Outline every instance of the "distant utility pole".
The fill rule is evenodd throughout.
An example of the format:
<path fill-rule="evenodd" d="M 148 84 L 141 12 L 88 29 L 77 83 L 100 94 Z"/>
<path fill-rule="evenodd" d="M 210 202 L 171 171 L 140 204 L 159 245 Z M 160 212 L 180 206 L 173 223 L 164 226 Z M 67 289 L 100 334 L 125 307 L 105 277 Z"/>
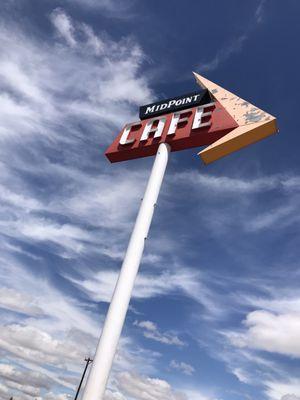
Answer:
<path fill-rule="evenodd" d="M 86 363 L 81 379 L 75 396 L 74 400 L 77 400 L 82 384 L 88 367 L 91 362 L 92 364 L 93 360 L 89 358 L 85 358 Z M 12 398 L 9 400 L 13 400 Z"/>

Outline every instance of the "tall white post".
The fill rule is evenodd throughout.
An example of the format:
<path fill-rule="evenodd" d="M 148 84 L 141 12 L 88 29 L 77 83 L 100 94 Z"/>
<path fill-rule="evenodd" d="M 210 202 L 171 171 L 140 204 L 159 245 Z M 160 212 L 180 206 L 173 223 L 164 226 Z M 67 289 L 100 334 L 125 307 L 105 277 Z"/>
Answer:
<path fill-rule="evenodd" d="M 147 237 L 155 207 L 163 179 L 169 157 L 170 147 L 167 143 L 161 143 L 158 149 L 152 170 L 131 237 L 109 308 L 103 328 L 83 395 L 82 400 L 102 400 L 115 354 L 129 304 L 135 280 L 143 253 L 145 241 Z"/>

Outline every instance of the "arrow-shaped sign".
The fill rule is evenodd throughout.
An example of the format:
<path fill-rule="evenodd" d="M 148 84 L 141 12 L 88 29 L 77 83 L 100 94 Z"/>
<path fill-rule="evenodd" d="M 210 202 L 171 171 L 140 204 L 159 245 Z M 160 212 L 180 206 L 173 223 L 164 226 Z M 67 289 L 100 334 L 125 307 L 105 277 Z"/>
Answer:
<path fill-rule="evenodd" d="M 213 98 L 219 102 L 236 122 L 238 126 L 230 132 L 207 147 L 198 153 L 205 164 L 215 161 L 231 153 L 258 141 L 270 135 L 278 132 L 276 118 L 234 94 L 212 82 L 197 73 L 193 73 L 198 83 L 203 89 L 208 89 Z"/>

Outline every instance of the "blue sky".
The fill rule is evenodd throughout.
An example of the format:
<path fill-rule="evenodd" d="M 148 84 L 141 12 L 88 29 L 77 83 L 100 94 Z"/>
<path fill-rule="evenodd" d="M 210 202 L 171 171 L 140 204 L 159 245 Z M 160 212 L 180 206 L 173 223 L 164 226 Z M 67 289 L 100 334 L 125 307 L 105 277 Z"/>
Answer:
<path fill-rule="evenodd" d="M 105 400 L 300 400 L 300 364 L 299 215 L 298 210 L 300 186 L 297 92 L 297 79 L 300 59 L 295 46 L 300 33 L 298 1 L 228 1 L 82 0 L 3 0 L 0 14 L 0 164 L 1 233 L 0 272 L 0 398 L 61 400 L 72 399 L 87 355 L 92 357 L 153 160 L 149 158 L 111 165 L 102 154 L 125 123 L 137 120 L 139 105 L 197 90 L 192 71 L 198 72 L 278 118 L 279 134 L 208 166 L 202 164 L 195 149 L 172 153 L 111 377 Z"/>

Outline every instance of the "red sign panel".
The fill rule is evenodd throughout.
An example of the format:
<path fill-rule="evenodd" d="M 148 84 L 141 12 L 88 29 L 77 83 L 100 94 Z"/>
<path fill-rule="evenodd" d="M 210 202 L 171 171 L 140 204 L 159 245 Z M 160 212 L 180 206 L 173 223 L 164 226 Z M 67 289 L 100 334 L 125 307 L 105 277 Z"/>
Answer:
<path fill-rule="evenodd" d="M 238 126 L 234 119 L 230 116 L 219 102 L 215 102 L 184 110 L 141 121 L 131 124 L 127 124 L 107 150 L 105 154 L 108 159 L 112 162 L 118 162 L 143 157 L 155 155 L 157 151 L 159 144 L 165 142 L 169 144 L 172 151 L 177 151 L 189 148 L 202 146 L 211 144 L 225 135 Z"/>

